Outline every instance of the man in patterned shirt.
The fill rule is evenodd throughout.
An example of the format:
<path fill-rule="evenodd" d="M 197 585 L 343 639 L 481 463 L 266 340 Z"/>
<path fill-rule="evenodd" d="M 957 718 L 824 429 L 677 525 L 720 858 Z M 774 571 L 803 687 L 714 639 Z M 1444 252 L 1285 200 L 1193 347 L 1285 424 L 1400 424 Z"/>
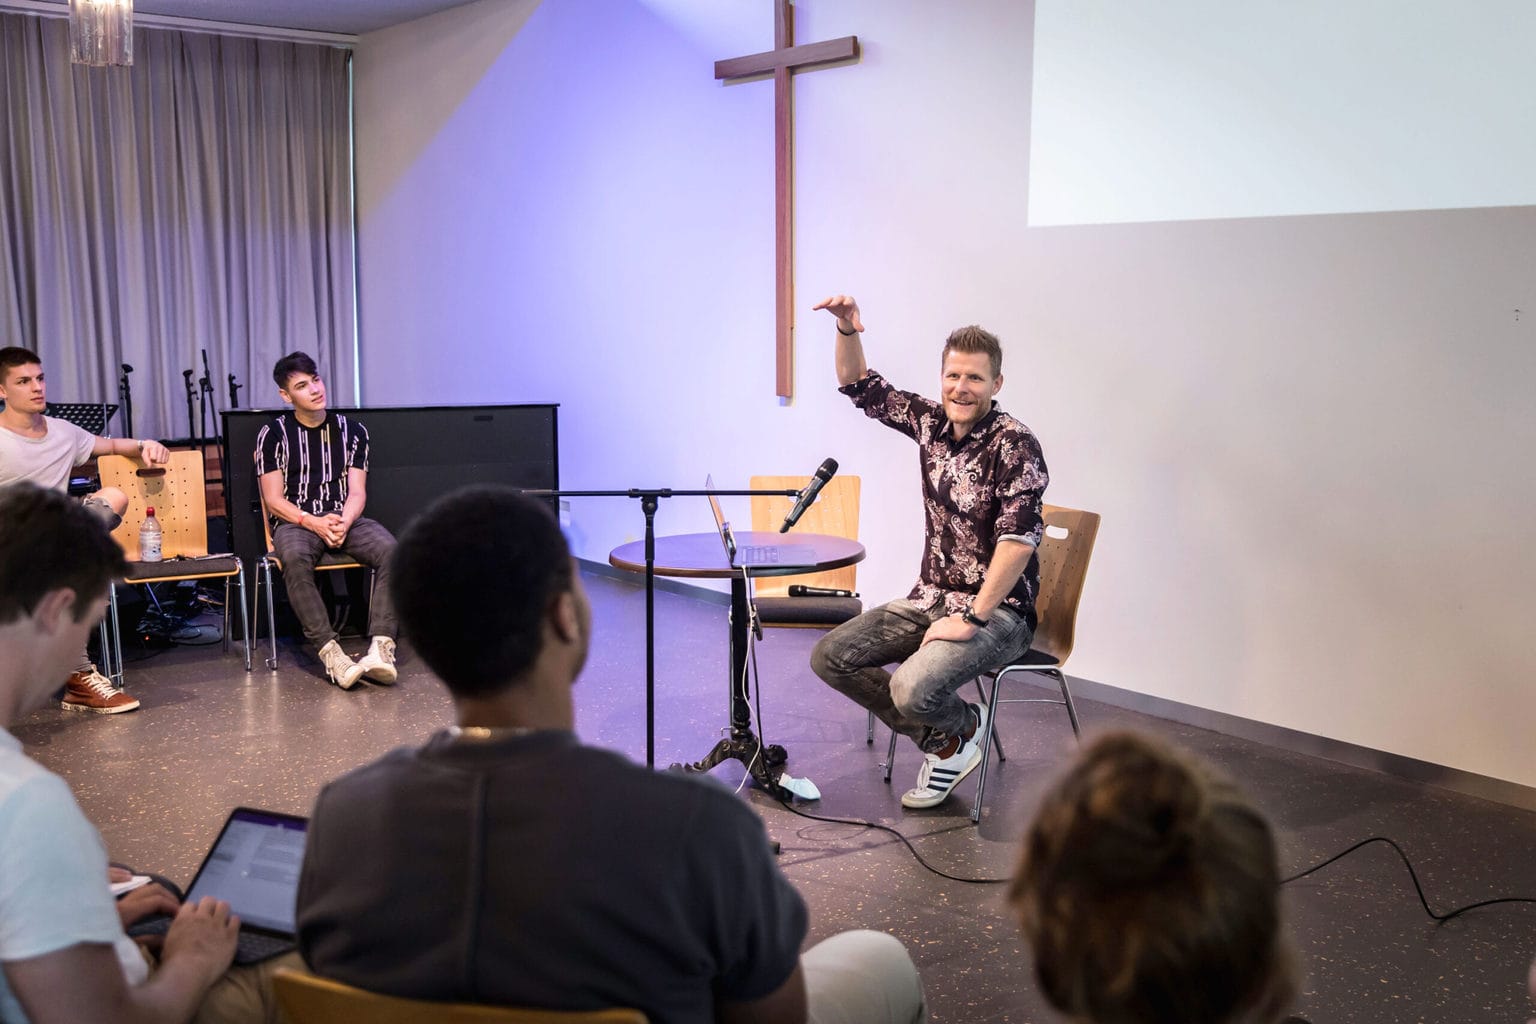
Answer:
<path fill-rule="evenodd" d="M 941 402 L 898 390 L 865 364 L 859 307 L 851 296 L 837 294 L 816 305 L 836 316 L 835 367 L 841 391 L 869 416 L 916 440 L 920 449 L 926 536 L 920 579 L 907 596 L 871 610 L 829 632 L 812 651 L 812 668 L 824 681 L 874 713 L 890 728 L 912 739 L 925 754 L 915 787 L 901 797 L 908 808 L 936 807 L 981 762 L 986 708 L 964 702 L 955 692 L 961 684 L 1026 652 L 1036 625 L 1034 601 L 1040 575 L 1036 552 L 1043 530 L 1041 500 L 1049 479 L 1038 441 L 1026 426 L 1001 410 L 993 399 L 1003 384 L 998 338 L 977 326 L 959 328 L 948 337 L 942 354 Z M 882 666 L 900 662 L 894 673 Z"/>
<path fill-rule="evenodd" d="M 316 646 L 330 680 L 348 690 L 364 677 L 385 685 L 396 681 L 395 654 L 396 621 L 389 589 L 389 558 L 396 540 L 386 527 L 364 516 L 370 439 L 363 424 L 327 409 L 325 388 L 313 359 L 299 351 L 278 360 L 273 375 L 282 398 L 294 408 L 262 428 L 257 439 L 255 457 L 261 494 L 273 523 L 272 544 L 281 562 L 290 603 L 309 641 Z M 342 649 L 315 580 L 315 564 L 328 551 L 341 551 L 376 571 L 369 621 L 371 647 L 361 661 L 354 662 Z"/>

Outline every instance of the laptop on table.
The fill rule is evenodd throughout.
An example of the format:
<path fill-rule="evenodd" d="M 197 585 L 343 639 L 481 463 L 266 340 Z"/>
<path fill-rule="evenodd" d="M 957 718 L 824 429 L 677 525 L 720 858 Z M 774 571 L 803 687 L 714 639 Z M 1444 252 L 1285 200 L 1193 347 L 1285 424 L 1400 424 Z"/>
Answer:
<path fill-rule="evenodd" d="M 187 890 L 186 901 L 192 903 L 207 895 L 226 901 L 241 921 L 234 963 L 240 964 L 257 963 L 296 948 L 296 896 L 309 820 L 302 817 L 240 806 L 231 812 Z M 132 936 L 164 934 L 173 918 L 160 915 L 135 924 L 127 933 Z"/>
<path fill-rule="evenodd" d="M 818 563 L 813 545 L 790 542 L 766 545 L 748 545 L 738 548 L 730 523 L 724 517 L 722 508 L 716 496 L 710 492 L 708 499 L 727 557 L 728 564 L 734 568 L 765 568 L 800 567 L 811 569 Z M 715 485 L 711 474 L 706 476 L 705 491 L 714 492 Z"/>

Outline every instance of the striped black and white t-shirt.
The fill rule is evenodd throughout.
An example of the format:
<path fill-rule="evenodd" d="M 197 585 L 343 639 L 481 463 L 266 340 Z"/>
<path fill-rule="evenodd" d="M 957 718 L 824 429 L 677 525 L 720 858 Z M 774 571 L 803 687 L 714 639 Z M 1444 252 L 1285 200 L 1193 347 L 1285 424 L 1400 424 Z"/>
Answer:
<path fill-rule="evenodd" d="M 338 413 L 328 412 L 325 420 L 318 427 L 305 427 L 290 413 L 279 416 L 260 430 L 256 445 L 256 468 L 258 477 L 274 471 L 283 472 L 286 499 L 311 516 L 321 516 L 342 511 L 348 494 L 348 468 L 368 470 L 369 437 L 365 426 Z"/>

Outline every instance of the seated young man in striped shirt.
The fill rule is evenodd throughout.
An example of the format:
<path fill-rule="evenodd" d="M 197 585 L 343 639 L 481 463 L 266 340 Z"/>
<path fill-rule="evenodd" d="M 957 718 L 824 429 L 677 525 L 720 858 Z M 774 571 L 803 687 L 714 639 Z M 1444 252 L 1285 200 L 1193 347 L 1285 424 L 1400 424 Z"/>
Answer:
<path fill-rule="evenodd" d="M 384 685 L 396 682 L 395 641 L 397 626 L 389 589 L 389 564 L 396 538 L 381 524 L 364 516 L 370 438 L 362 423 L 327 409 L 325 388 L 312 357 L 296 351 L 277 360 L 273 373 L 281 398 L 293 408 L 262 428 L 258 435 L 255 456 L 260 489 L 273 525 L 272 546 L 280 559 L 290 603 L 308 639 L 318 650 L 330 681 L 348 690 L 364 677 Z M 343 651 L 315 581 L 315 564 L 327 551 L 340 551 L 376 571 L 369 621 L 371 644 L 366 655 L 356 663 Z"/>

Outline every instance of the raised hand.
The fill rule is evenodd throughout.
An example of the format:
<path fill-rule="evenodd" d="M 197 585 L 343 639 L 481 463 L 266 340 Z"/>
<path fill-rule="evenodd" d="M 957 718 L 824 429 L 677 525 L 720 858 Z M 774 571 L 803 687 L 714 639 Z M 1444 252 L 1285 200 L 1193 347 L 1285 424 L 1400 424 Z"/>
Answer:
<path fill-rule="evenodd" d="M 864 329 L 858 305 L 852 296 L 840 294 L 828 297 L 814 306 L 812 311 L 825 309 L 837 317 L 839 329 L 856 331 L 862 333 Z"/>

